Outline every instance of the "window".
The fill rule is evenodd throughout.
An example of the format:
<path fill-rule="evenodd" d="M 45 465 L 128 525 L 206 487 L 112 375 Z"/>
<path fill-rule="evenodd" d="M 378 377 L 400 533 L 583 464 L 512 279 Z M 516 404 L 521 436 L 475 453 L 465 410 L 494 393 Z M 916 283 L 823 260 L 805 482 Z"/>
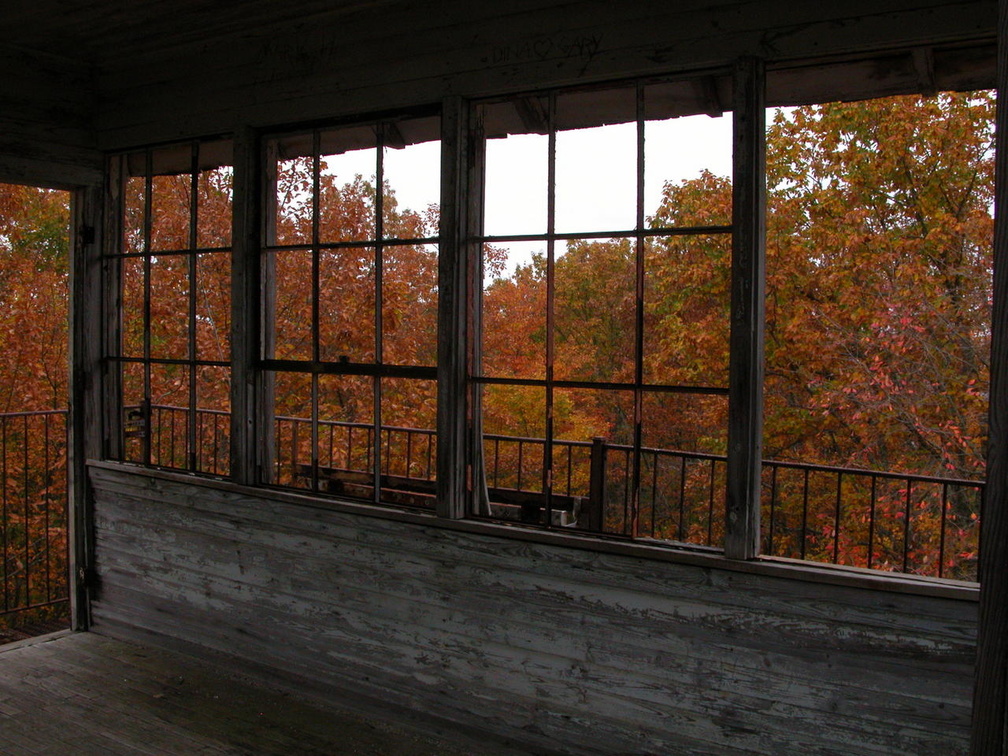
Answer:
<path fill-rule="evenodd" d="M 110 441 L 110 457 L 155 466 L 224 475 L 229 473 L 230 404 L 231 226 L 231 142 L 210 140 L 136 152 L 114 158 L 109 169 L 114 214 L 119 227 L 105 260 L 105 269 L 118 295 L 119 311 L 107 352 L 114 402 L 121 414 Z"/>
<path fill-rule="evenodd" d="M 707 77 L 544 94 L 482 103 L 476 108 L 476 125 L 483 142 L 483 229 L 479 237 L 479 305 L 475 308 L 478 351 L 472 375 L 478 418 L 474 514 L 556 527 L 708 545 L 719 544 L 723 534 L 732 220 L 732 120 L 723 103 L 732 101 L 730 76 Z"/>
<path fill-rule="evenodd" d="M 437 110 L 243 137 L 241 175 L 258 159 L 262 188 L 240 187 L 242 218 L 262 218 L 235 279 L 259 291 L 241 290 L 235 309 L 260 322 L 242 334 L 234 396 L 255 415 L 230 420 L 231 142 L 215 139 L 131 152 L 109 162 L 114 237 L 104 260 L 112 312 L 107 355 L 111 458 L 168 468 L 228 476 L 230 433 L 241 460 L 234 479 L 348 499 L 600 536 L 720 549 L 733 558 L 768 555 L 975 580 L 984 459 L 991 288 L 993 95 L 976 90 L 977 72 L 939 55 L 934 76 L 965 93 L 877 98 L 879 91 L 920 89 L 919 69 L 893 63 L 895 82 L 875 83 L 870 60 L 775 70 L 764 86 L 763 63 L 746 58 L 732 70 L 465 101 L 446 99 L 444 156 Z M 809 105 L 835 84 L 844 103 Z M 764 111 L 765 98 L 788 107 Z"/>
<path fill-rule="evenodd" d="M 275 445 L 263 482 L 409 506 L 429 506 L 433 503 L 436 465 L 436 390 L 438 271 L 438 205 L 440 201 L 440 119 L 432 116 L 314 130 L 269 138 L 265 145 L 268 180 L 263 269 L 265 335 L 262 366 L 266 371 Z"/>
<path fill-rule="evenodd" d="M 975 581 L 981 493 L 985 464 L 993 234 L 994 93 L 975 91 L 927 96 L 910 95 L 773 110 L 768 120 L 767 366 L 764 436 L 764 553 Z"/>

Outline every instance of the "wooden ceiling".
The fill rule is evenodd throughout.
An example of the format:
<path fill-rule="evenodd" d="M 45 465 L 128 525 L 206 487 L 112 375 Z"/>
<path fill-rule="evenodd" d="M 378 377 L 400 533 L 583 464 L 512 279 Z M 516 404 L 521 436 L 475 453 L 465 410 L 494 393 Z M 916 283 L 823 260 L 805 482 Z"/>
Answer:
<path fill-rule="evenodd" d="M 0 47 L 12 52 L 35 53 L 100 68 L 121 65 L 132 56 L 189 45 L 267 34 L 277 30 L 308 26 L 322 16 L 331 19 L 346 15 L 370 13 L 394 4 L 400 0 L 225 0 L 6 0 L 0 3 Z"/>

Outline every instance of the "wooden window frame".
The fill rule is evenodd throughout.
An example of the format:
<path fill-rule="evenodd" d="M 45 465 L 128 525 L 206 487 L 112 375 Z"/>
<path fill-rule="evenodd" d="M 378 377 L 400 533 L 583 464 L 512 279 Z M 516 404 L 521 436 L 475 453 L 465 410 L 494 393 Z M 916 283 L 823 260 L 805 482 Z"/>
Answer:
<path fill-rule="evenodd" d="M 441 118 L 440 108 L 423 108 L 414 111 L 265 134 L 247 131 L 242 138 L 245 172 L 258 176 L 246 199 L 240 219 L 243 269 L 236 273 L 236 285 L 242 289 L 245 303 L 242 317 L 248 329 L 235 336 L 241 347 L 245 388 L 236 399 L 257 421 L 237 433 L 243 483 L 285 487 L 315 495 L 325 494 L 329 481 L 319 458 L 319 381 L 322 376 L 359 376 L 372 382 L 371 441 L 369 459 L 370 494 L 352 499 L 383 505 L 383 484 L 389 473 L 382 468 L 382 430 L 389 425 L 383 421 L 383 381 L 390 379 L 424 381 L 436 387 L 437 369 L 436 365 L 392 364 L 384 360 L 382 299 L 384 249 L 407 245 L 441 245 L 441 235 L 401 238 L 386 236 L 383 228 L 385 147 L 400 139 L 398 124 Z M 354 241 L 324 241 L 320 236 L 319 213 L 320 203 L 321 135 L 347 128 L 371 128 L 375 131 L 376 171 L 374 234 Z M 372 360 L 356 361 L 325 359 L 320 348 L 320 251 L 367 247 L 374 250 L 374 356 Z M 278 358 L 273 354 L 276 301 L 271 256 L 295 249 L 312 255 L 311 332 L 311 359 Z M 273 229 L 277 155 L 271 153 L 271 144 L 300 133 L 311 140 L 312 201 L 312 238 L 300 244 L 278 243 Z M 306 464 L 307 487 L 281 485 L 275 474 L 279 452 L 274 432 L 274 387 L 276 375 L 305 375 L 311 384 L 310 405 L 311 460 Z M 433 502 L 437 497 L 420 492 L 414 499 Z"/>
<path fill-rule="evenodd" d="M 229 167 L 229 161 L 220 162 L 220 151 L 230 152 L 234 145 L 228 137 L 211 137 L 123 153 L 110 157 L 106 190 L 105 248 L 101 258 L 105 311 L 109 315 L 103 335 L 102 353 L 105 432 L 102 446 L 104 457 L 151 466 L 226 477 L 230 471 L 217 468 L 218 451 L 214 451 L 211 469 L 204 469 L 198 389 L 198 370 L 206 368 L 231 371 L 232 360 L 206 359 L 197 352 L 197 325 L 199 302 L 197 263 L 203 255 L 232 255 L 232 247 L 200 247 L 200 206 L 197 185 L 207 161 Z M 186 300 L 186 355 L 153 356 L 152 352 L 151 273 L 154 260 L 159 256 L 184 260 L 188 289 Z M 164 464 L 160 449 L 155 456 L 152 446 L 151 370 L 178 366 L 186 371 L 184 459 L 181 464 Z M 152 240 L 152 194 L 155 175 L 187 177 L 189 183 L 188 242 L 178 249 L 155 250 Z M 143 268 L 142 354 L 123 354 L 123 267 L 127 260 L 139 260 Z M 143 177 L 142 249 L 132 251 L 124 248 L 126 189 L 129 176 Z M 135 365 L 143 374 L 142 402 L 129 419 L 125 417 L 122 371 L 129 365 Z M 139 456 L 129 454 L 127 436 L 139 438 Z M 225 431 L 230 435 L 231 420 L 220 421 Z M 225 458 L 230 461 L 229 449 L 225 448 Z M 134 164 L 143 162 L 139 172 Z M 219 435 L 215 424 L 215 444 Z"/>

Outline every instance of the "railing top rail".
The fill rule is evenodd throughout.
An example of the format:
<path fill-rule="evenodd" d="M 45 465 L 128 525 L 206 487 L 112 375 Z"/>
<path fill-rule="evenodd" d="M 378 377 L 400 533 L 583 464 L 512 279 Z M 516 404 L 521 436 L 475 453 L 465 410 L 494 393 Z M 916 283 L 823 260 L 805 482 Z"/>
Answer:
<path fill-rule="evenodd" d="M 882 471 L 856 467 L 838 466 L 783 460 L 763 460 L 763 467 L 825 473 L 836 475 L 870 477 L 879 479 L 938 484 L 983 489 L 985 481 L 904 472 Z M 726 455 L 703 452 L 695 452 L 653 447 L 641 447 L 641 453 L 678 457 L 693 460 L 726 462 Z M 499 434 L 484 434 L 484 439 L 492 441 L 504 441 L 515 443 L 544 444 L 546 439 L 539 437 L 516 436 Z M 380 429 L 387 431 L 420 434 L 431 436 L 437 434 L 434 429 L 384 425 Z M 357 429 L 373 429 L 372 423 L 349 422 L 319 419 L 320 425 L 335 426 Z M 554 446 L 581 448 L 591 448 L 593 444 L 589 441 L 554 439 Z M 48 414 L 65 414 L 67 410 L 53 410 L 48 411 L 0 414 L 0 418 Z M 276 420 L 290 422 L 310 422 L 309 418 L 281 415 L 277 415 Z M 632 445 L 606 443 L 606 449 L 629 452 L 633 450 Z M 169 405 L 154 405 L 154 409 L 183 410 L 186 408 Z M 224 410 L 197 409 L 200 413 L 229 414 Z"/>
<path fill-rule="evenodd" d="M 55 409 L 53 410 L 23 411 L 17 412 L 0 413 L 0 419 L 27 417 L 65 415 L 68 413 L 68 409 Z"/>
<path fill-rule="evenodd" d="M 984 480 L 975 480 L 889 471 L 878 471 L 864 468 L 822 465 L 810 463 L 772 460 L 764 460 L 763 465 L 767 467 L 802 470 L 854 476 L 868 476 L 885 479 L 925 483 L 945 484 L 957 486 L 983 488 Z"/>

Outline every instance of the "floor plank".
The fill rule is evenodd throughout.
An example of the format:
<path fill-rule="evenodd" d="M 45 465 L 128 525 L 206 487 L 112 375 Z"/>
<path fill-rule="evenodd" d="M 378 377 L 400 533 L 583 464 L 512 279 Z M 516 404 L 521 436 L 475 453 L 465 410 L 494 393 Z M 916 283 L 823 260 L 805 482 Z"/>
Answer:
<path fill-rule="evenodd" d="M 452 741 L 405 727 L 400 723 L 367 718 L 350 711 L 320 707 L 317 703 L 199 663 L 181 655 L 106 638 L 92 633 L 71 633 L 0 647 L 0 755 L 11 756 L 30 754 L 201 754 L 208 756 L 243 754 L 321 756 L 330 755 L 463 756 L 467 754 L 515 754 L 519 752 L 484 743 L 474 744 L 465 734 Z"/>

